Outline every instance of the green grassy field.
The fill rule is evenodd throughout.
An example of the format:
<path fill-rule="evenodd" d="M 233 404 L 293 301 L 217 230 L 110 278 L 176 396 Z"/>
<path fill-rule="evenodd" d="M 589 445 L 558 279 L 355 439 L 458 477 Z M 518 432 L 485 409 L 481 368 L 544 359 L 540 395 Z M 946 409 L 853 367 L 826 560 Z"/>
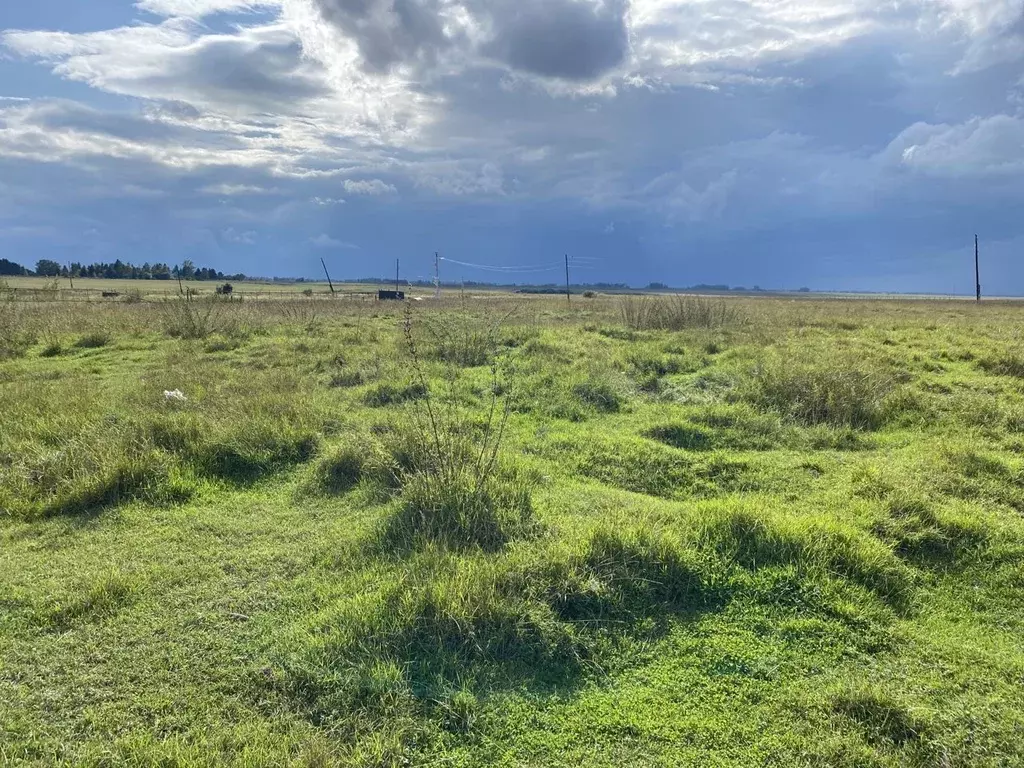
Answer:
<path fill-rule="evenodd" d="M 1003 766 L 1024 764 L 1024 356 L 1022 304 L 909 301 L 581 298 L 457 297 L 398 305 L 282 296 L 272 301 L 72 301 L 0 292 L 0 761 L 6 764 L 214 766 L 446 765 Z"/>

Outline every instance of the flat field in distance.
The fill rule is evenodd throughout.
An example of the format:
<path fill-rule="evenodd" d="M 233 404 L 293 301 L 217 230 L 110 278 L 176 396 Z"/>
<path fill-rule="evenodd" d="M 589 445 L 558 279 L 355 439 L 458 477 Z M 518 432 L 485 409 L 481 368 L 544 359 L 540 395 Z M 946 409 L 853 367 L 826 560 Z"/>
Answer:
<path fill-rule="evenodd" d="M 94 285 L 54 293 L 13 280 L 0 290 L 0 763 L 13 765 L 460 766 L 1003 766 L 1024 764 L 1024 343 L 1024 303 L 647 296 L 535 297 L 474 293 L 401 304 L 301 296 L 300 285 L 262 299 L 160 298 L 145 283 L 106 287 L 143 296 L 101 301 Z"/>

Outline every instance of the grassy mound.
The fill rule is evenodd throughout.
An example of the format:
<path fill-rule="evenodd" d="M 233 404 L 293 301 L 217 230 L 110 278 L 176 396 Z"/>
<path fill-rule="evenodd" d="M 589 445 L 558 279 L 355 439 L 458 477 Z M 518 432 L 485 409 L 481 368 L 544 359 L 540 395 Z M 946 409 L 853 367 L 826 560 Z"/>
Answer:
<path fill-rule="evenodd" d="M 306 425 L 286 421 L 283 414 L 279 416 L 252 414 L 245 420 L 230 418 L 214 418 L 198 413 L 169 413 L 156 416 L 150 427 L 151 438 L 155 445 L 178 456 L 199 474 L 241 485 L 250 484 L 292 465 L 306 462 L 314 456 L 321 444 L 318 433 Z"/>
<path fill-rule="evenodd" d="M 702 541 L 729 561 L 751 570 L 782 565 L 800 565 L 849 580 L 866 588 L 894 607 L 905 608 L 911 598 L 916 579 L 914 572 L 898 559 L 889 548 L 860 529 L 819 518 L 792 517 L 741 508 L 722 507 L 711 511 L 703 524 Z"/>
<path fill-rule="evenodd" d="M 655 617 L 709 610 L 719 604 L 707 585 L 701 554 L 639 530 L 622 532 L 601 527 L 571 547 L 549 542 L 495 559 L 491 554 L 451 560 L 435 550 L 425 552 L 400 581 L 381 573 L 381 589 L 344 600 L 299 629 L 281 659 L 280 684 L 320 716 L 331 720 L 352 712 L 379 716 L 382 708 L 410 712 L 440 705 L 443 717 L 464 725 L 472 694 L 463 693 L 461 706 L 445 693 L 488 686 L 491 690 L 526 685 L 572 684 L 584 671 L 584 662 L 607 645 L 606 629 Z"/>
<path fill-rule="evenodd" d="M 609 620 L 634 619 L 670 613 L 688 613 L 707 609 L 717 601 L 708 583 L 707 564 L 697 551 L 642 530 L 615 531 L 599 527 L 561 559 L 555 559 L 527 577 L 518 587 L 528 593 L 534 590 L 565 621 L 593 624 Z"/>
<path fill-rule="evenodd" d="M 165 452 L 151 448 L 127 430 L 98 430 L 77 436 L 49 450 L 40 451 L 27 462 L 18 466 L 5 468 L 0 475 L 0 513 L 21 518 L 92 514 L 128 501 L 137 500 L 153 503 L 183 503 L 194 494 L 195 485 Z"/>
<path fill-rule="evenodd" d="M 900 556 L 916 563 L 927 564 L 949 564 L 962 556 L 977 551 L 988 542 L 989 534 L 982 522 L 965 514 L 947 510 L 939 510 L 931 503 L 919 496 L 904 492 L 896 494 L 885 503 L 885 516 L 873 527 L 873 532 L 890 545 Z"/>
<path fill-rule="evenodd" d="M 565 441 L 556 444 L 554 448 L 577 474 L 626 490 L 667 499 L 684 499 L 696 497 L 708 497 L 732 492 L 741 488 L 752 489 L 756 484 L 756 479 L 751 476 L 745 462 L 717 453 L 697 456 L 642 440 L 612 440 L 597 438 L 585 442 Z"/>

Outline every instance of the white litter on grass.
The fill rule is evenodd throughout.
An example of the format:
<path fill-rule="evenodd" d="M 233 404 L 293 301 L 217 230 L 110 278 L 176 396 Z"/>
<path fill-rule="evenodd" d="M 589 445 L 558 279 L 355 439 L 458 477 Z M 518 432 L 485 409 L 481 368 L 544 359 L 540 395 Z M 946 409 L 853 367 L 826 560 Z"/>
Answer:
<path fill-rule="evenodd" d="M 172 391 L 164 391 L 164 397 L 167 402 L 186 402 L 187 398 L 184 393 L 177 389 Z"/>

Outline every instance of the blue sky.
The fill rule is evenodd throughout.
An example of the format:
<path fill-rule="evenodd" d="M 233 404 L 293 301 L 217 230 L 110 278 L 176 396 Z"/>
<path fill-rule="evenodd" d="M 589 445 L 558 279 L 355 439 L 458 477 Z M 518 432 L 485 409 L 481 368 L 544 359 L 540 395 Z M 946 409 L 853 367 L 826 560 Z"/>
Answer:
<path fill-rule="evenodd" d="M 685 285 L 702 282 L 752 286 L 971 293 L 973 289 L 973 235 L 981 234 L 985 286 L 989 293 L 1024 294 L 1024 12 L 1018 0 L 165 0 L 38 0 L 0 3 L 0 255 L 31 265 L 39 258 L 181 262 L 185 257 L 232 273 L 315 277 L 321 256 L 345 277 L 387 274 L 401 257 L 406 277 L 429 277 L 435 250 L 456 261 L 500 267 L 551 264 L 571 253 L 579 280 Z M 492 272 L 448 263 L 445 278 L 545 281 L 557 273 Z"/>

